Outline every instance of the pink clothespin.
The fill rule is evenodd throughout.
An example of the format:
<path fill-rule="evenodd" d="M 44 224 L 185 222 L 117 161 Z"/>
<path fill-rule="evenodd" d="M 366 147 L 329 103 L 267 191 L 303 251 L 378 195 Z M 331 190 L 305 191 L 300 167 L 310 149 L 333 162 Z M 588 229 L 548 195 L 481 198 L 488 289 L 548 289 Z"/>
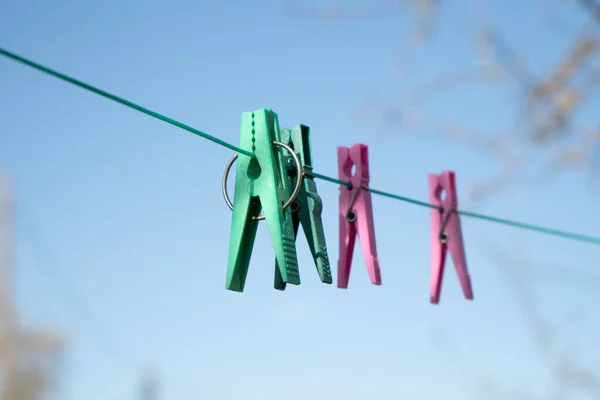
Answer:
<path fill-rule="evenodd" d="M 470 277 L 468 271 L 459 214 L 457 212 L 458 205 L 455 178 L 455 173 L 451 171 L 445 171 L 440 175 L 428 174 L 430 203 L 441 208 L 432 210 L 431 221 L 431 265 L 430 298 L 431 303 L 435 304 L 439 303 L 442 282 L 447 251 L 449 249 L 465 298 L 469 300 L 473 300 L 473 292 Z M 442 192 L 446 193 L 445 198 L 441 198 Z"/>
<path fill-rule="evenodd" d="M 371 194 L 368 187 L 369 179 L 368 146 L 358 143 L 349 148 L 338 146 L 338 171 L 340 180 L 351 183 L 352 187 L 341 185 L 339 200 L 339 237 L 338 288 L 347 288 L 349 279 L 356 237 L 358 235 L 371 282 L 376 285 L 381 285 L 381 275 L 377 253 L 375 238 Z M 355 173 L 351 174 L 354 165 Z"/>

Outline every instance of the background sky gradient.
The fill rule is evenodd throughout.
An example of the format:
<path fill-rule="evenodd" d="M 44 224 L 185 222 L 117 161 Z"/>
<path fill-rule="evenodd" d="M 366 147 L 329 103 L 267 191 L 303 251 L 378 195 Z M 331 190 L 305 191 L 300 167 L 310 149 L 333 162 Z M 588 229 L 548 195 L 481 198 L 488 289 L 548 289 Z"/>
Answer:
<path fill-rule="evenodd" d="M 224 290 L 231 214 L 220 194 L 222 172 L 232 151 L 7 59 L 0 59 L 0 165 L 12 174 L 16 189 L 17 217 L 15 296 L 23 326 L 54 326 L 69 338 L 61 400 L 122 400 L 136 398 L 141 375 L 149 369 L 158 371 L 163 400 L 206 399 L 420 399 L 468 400 L 482 395 L 493 400 L 494 387 L 547 397 L 553 382 L 553 363 L 530 333 L 531 316 L 524 311 L 511 280 L 516 267 L 528 274 L 520 279 L 553 329 L 546 329 L 557 357 L 565 353 L 592 370 L 600 370 L 597 247 L 463 217 L 463 227 L 476 301 L 464 301 L 451 262 L 447 269 L 440 306 L 429 305 L 429 210 L 375 195 L 375 222 L 383 286 L 370 285 L 360 250 L 356 250 L 348 291 L 319 283 L 303 233 L 297 243 L 303 285 L 280 292 L 273 290 L 273 252 L 265 225 L 260 226 L 244 294 Z M 546 182 L 492 196 L 487 203 L 468 204 L 471 186 L 503 169 L 495 159 L 464 144 L 443 140 L 433 129 L 386 128 L 358 117 L 364 100 L 376 95 L 393 98 L 447 70 L 476 65 L 466 35 L 475 29 L 471 1 L 444 9 L 431 42 L 400 76 L 390 76 L 388 67 L 400 50 L 399 43 L 411 27 L 409 14 L 348 21 L 321 21 L 287 12 L 282 4 L 266 1 L 72 1 L 10 0 L 0 3 L 0 46 L 237 145 L 241 112 L 272 107 L 285 128 L 301 123 L 311 127 L 315 172 L 337 175 L 336 145 L 369 144 L 372 187 L 427 201 L 427 173 L 456 170 L 460 202 L 471 210 L 598 236 L 598 194 L 581 171 L 567 172 Z M 544 1 L 493 3 L 494 19 L 527 56 L 533 68 L 541 71 L 558 58 L 571 37 L 559 29 L 549 38 L 540 10 Z M 436 97 L 425 110 L 490 131 L 510 126 L 519 94 L 505 85 L 489 90 L 470 88 Z M 325 206 L 323 215 L 332 265 L 337 265 L 337 186 L 316 181 Z M 560 14 L 571 22 L 583 19 L 583 13 Z M 583 109 L 581 119 L 595 112 Z"/>

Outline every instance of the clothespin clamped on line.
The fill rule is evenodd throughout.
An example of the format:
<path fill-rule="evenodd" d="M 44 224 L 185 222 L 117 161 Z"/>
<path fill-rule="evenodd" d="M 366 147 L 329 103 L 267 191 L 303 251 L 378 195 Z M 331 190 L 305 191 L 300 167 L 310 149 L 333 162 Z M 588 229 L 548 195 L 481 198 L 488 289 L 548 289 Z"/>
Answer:
<path fill-rule="evenodd" d="M 370 180 L 368 154 L 368 146 L 358 143 L 349 148 L 338 146 L 338 172 L 340 180 L 351 183 L 352 187 L 340 185 L 339 208 L 339 250 L 338 273 L 338 288 L 347 288 L 349 279 L 355 243 L 357 233 L 361 244 L 361 247 L 371 282 L 376 285 L 381 285 L 382 281 L 376 246 L 371 194 L 368 185 Z M 355 174 L 351 173 L 355 166 Z"/>
<path fill-rule="evenodd" d="M 299 194 L 302 183 L 302 165 L 294 150 L 280 140 L 280 132 L 277 114 L 269 109 L 262 109 L 254 112 L 246 112 L 242 114 L 240 138 L 240 148 L 255 154 L 254 158 L 243 154 L 235 155 L 229 162 L 225 170 L 222 187 L 225 201 L 233 212 L 232 217 L 226 288 L 233 291 L 243 292 L 248 271 L 249 264 L 259 221 L 266 219 L 276 257 L 283 282 L 298 285 L 300 281 L 293 228 L 292 213 L 290 207 Z M 293 157 L 297 171 L 297 178 L 291 197 L 287 188 L 288 180 L 282 160 L 281 153 L 275 146 L 285 149 Z M 228 172 L 238 157 L 233 205 L 229 199 L 226 187 Z M 262 207 L 264 215 L 259 215 Z"/>
<path fill-rule="evenodd" d="M 290 130 L 281 128 L 281 142 L 289 145 L 296 154 L 302 166 L 302 186 L 295 201 L 291 204 L 293 232 L 297 239 L 298 228 L 301 223 L 321 281 L 331 285 L 332 279 L 330 265 L 327 250 L 324 229 L 321 217 L 323 206 L 321 198 L 318 193 L 312 172 L 313 166 L 310 142 L 310 131 L 308 126 L 299 125 Z M 299 179 L 294 159 L 291 155 L 284 156 L 288 185 L 289 196 L 292 196 L 294 180 Z M 286 286 L 281 274 L 278 261 L 276 259 L 274 287 L 279 290 L 285 290 Z"/>
<path fill-rule="evenodd" d="M 455 177 L 455 173 L 451 171 L 444 171 L 441 175 L 429 174 L 428 178 L 430 203 L 440 209 L 432 209 L 431 220 L 431 269 L 430 292 L 430 302 L 438 305 L 440 296 L 447 250 L 449 249 L 465 298 L 469 300 L 473 300 L 473 292 L 470 277 L 468 271 L 461 227 L 460 216 L 457 211 L 458 204 Z M 442 192 L 445 192 L 445 198 L 441 198 Z"/>

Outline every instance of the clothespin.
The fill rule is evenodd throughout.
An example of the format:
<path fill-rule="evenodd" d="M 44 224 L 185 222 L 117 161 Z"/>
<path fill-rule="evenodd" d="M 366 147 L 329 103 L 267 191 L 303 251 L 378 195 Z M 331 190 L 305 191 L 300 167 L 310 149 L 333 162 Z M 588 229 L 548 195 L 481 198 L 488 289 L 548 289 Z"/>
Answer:
<path fill-rule="evenodd" d="M 304 125 L 299 125 L 290 130 L 281 128 L 281 141 L 289 145 L 294 151 L 301 162 L 303 171 L 301 176 L 297 176 L 296 168 L 293 156 L 287 156 L 286 167 L 289 196 L 291 196 L 295 180 L 302 179 L 302 186 L 296 199 L 291 205 L 294 236 L 296 239 L 300 223 L 305 233 L 321 282 L 331 284 L 332 280 L 330 265 L 327 250 L 324 230 L 321 215 L 323 207 L 322 200 L 318 193 L 312 172 L 313 168 L 309 127 Z M 286 284 L 282 278 L 279 266 L 276 259 L 274 287 L 279 290 L 285 290 Z"/>
<path fill-rule="evenodd" d="M 455 173 L 451 171 L 445 171 L 440 175 L 428 174 L 430 204 L 440 208 L 432 209 L 431 220 L 431 265 L 430 298 L 431 303 L 435 304 L 439 303 L 442 282 L 447 251 L 449 249 L 465 298 L 469 300 L 473 300 L 473 292 L 470 277 L 468 271 L 461 227 L 460 216 L 457 211 L 458 204 L 455 177 Z M 441 198 L 444 191 L 445 196 Z"/>
<path fill-rule="evenodd" d="M 341 184 L 339 200 L 339 245 L 338 278 L 338 288 L 347 288 L 348 284 L 356 237 L 357 233 L 361 244 L 361 247 L 371 282 L 376 285 L 381 285 L 381 275 L 376 246 L 371 196 L 368 185 L 370 178 L 368 156 L 368 146 L 361 144 L 356 144 L 349 148 L 338 146 L 338 171 L 340 180 L 351 183 L 351 188 Z M 353 175 L 352 167 L 356 167 Z"/>
<path fill-rule="evenodd" d="M 287 144 L 280 141 L 280 132 L 277 114 L 269 109 L 263 109 L 253 112 L 242 113 L 240 140 L 240 148 L 254 154 L 255 158 L 242 154 L 234 156 L 227 165 L 223 178 L 223 194 L 228 205 L 233 211 L 232 218 L 226 286 L 228 290 L 243 292 L 259 220 L 266 219 L 273 247 L 283 282 L 298 285 L 300 281 L 290 205 L 294 202 L 300 190 L 301 179 L 297 181 L 291 197 L 287 188 L 288 180 L 285 172 L 279 147 L 289 152 L 296 164 L 298 177 L 302 175 L 302 165 L 296 154 Z M 229 200 L 226 187 L 228 173 L 237 158 L 239 158 L 236 173 L 234 203 Z M 259 215 L 261 207 L 265 215 Z"/>

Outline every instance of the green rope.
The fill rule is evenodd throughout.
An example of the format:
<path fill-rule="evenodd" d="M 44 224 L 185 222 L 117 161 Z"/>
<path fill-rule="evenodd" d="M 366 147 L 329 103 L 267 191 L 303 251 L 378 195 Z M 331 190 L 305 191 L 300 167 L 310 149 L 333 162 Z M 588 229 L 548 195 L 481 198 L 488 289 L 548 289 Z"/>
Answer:
<path fill-rule="evenodd" d="M 0 48 L 0 54 L 28 66 L 102 96 L 148 115 L 197 135 L 236 152 L 247 156 L 254 157 L 254 154 L 206 133 L 141 106 L 92 86 L 17 55 L 4 49 Z M 458 211 L 459 214 L 470 217 L 497 223 L 523 229 L 568 239 L 600 245 L 600 238 L 548 228 L 521 222 L 465 211 Z M 369 188 L 370 192 L 378 195 L 421 206 L 434 209 L 439 209 L 439 207 L 431 204 L 380 190 Z M 347 187 L 352 187 L 350 183 L 339 180 L 335 178 L 313 172 L 313 175 L 317 178 L 331 183 L 343 185 Z"/>
<path fill-rule="evenodd" d="M 153 117 L 162 121 L 190 132 L 236 152 L 247 156 L 254 157 L 253 153 L 237 147 L 218 138 L 198 130 L 192 127 L 155 112 L 146 108 L 97 88 L 58 72 L 17 55 L 4 49 L 0 48 L 0 54 L 14 60 L 67 82 L 119 103 Z"/>
<path fill-rule="evenodd" d="M 470 217 L 488 221 L 510 226 L 527 230 L 534 231 L 545 234 L 574 240 L 584 242 L 600 245 L 600 238 L 591 236 L 559 230 L 535 225 L 486 215 L 464 211 L 458 211 L 459 214 Z"/>
<path fill-rule="evenodd" d="M 348 182 L 342 181 L 335 178 L 329 177 L 328 176 L 312 172 L 312 173 L 316 178 L 327 181 L 331 183 L 338 184 L 348 187 L 352 187 L 352 184 Z"/>

